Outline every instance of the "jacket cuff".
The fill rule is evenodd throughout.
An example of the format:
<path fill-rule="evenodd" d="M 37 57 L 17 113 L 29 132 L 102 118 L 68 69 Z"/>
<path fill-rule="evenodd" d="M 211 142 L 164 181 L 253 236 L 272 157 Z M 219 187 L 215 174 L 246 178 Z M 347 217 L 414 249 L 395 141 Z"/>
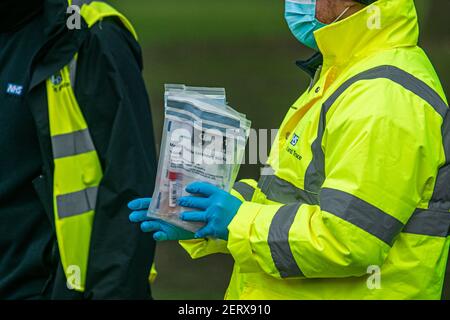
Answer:
<path fill-rule="evenodd" d="M 241 272 L 246 273 L 252 273 L 263 272 L 263 271 L 256 260 L 251 246 L 250 235 L 252 225 L 261 208 L 260 204 L 249 202 L 244 202 L 228 227 L 229 232 L 228 245 L 228 249 L 235 261 L 239 266 Z"/>
<path fill-rule="evenodd" d="M 193 240 L 187 240 L 179 241 L 179 244 L 185 249 L 192 259 L 196 259 L 212 254 L 220 253 L 229 254 L 226 241 L 217 239 L 197 239 Z"/>

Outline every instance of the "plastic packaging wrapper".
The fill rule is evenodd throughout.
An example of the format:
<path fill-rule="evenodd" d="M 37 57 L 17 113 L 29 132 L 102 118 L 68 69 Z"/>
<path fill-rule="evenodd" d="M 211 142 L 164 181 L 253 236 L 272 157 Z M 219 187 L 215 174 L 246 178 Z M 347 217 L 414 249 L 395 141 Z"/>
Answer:
<path fill-rule="evenodd" d="M 244 114 L 239 113 L 226 104 L 225 88 L 215 88 L 191 87 L 183 85 L 171 85 L 165 85 L 165 116 L 156 183 L 151 205 L 148 212 L 149 217 L 157 218 L 187 230 L 194 232 L 201 228 L 204 224 L 183 221 L 179 218 L 180 212 L 195 210 L 178 206 L 177 201 L 180 197 L 190 195 L 185 190 L 186 186 L 195 181 L 201 181 L 210 183 L 226 191 L 230 191 L 236 179 L 244 155 L 251 124 Z"/>

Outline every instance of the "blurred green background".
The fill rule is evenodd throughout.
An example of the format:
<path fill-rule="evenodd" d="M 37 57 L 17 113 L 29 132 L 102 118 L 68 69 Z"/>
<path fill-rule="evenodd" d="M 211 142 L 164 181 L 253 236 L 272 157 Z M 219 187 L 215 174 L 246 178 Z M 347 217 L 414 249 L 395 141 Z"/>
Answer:
<path fill-rule="evenodd" d="M 116 0 L 111 2 L 132 21 L 138 32 L 143 50 L 145 66 L 144 74 L 151 101 L 157 142 L 161 134 L 163 118 L 163 96 L 165 83 L 182 83 L 201 86 L 218 86 L 226 88 L 230 105 L 243 112 L 252 120 L 254 128 L 277 128 L 288 108 L 307 86 L 309 80 L 294 64 L 295 60 L 308 57 L 312 52 L 297 42 L 284 22 L 284 0 L 273 0 Z M 216 255 L 193 261 L 176 243 L 162 243 L 157 248 L 157 266 L 159 275 L 153 287 L 154 299 L 222 299 L 231 273 L 232 263 L 231 257 L 224 255 Z M 448 21 L 450 0 L 416 0 L 421 22 L 421 44 L 431 58 L 443 83 L 446 93 L 450 93 L 450 25 Z M 240 176 L 257 178 L 260 168 L 256 165 L 244 165 Z"/>

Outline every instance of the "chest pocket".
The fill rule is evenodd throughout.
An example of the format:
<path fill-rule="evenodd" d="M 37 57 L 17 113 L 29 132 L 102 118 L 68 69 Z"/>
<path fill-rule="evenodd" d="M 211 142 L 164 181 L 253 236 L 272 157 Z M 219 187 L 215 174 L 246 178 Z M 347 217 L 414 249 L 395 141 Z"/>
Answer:
<path fill-rule="evenodd" d="M 270 167 L 262 175 L 258 185 L 264 195 L 269 202 L 281 203 L 286 204 L 301 202 L 313 205 L 318 204 L 318 193 L 307 190 L 303 187 L 306 171 L 313 157 L 312 153 L 311 146 L 317 134 L 317 128 L 320 115 L 321 105 L 317 99 L 307 102 L 303 102 L 309 99 L 300 99 L 297 105 L 302 105 L 302 107 L 297 109 L 291 110 L 280 129 L 276 147 L 272 149 L 271 155 L 269 161 Z"/>
<path fill-rule="evenodd" d="M 301 189 L 316 193 L 317 189 L 305 189 L 305 178 L 307 170 L 314 156 L 312 152 L 311 146 L 317 135 L 318 122 L 320 117 L 321 107 L 320 99 L 313 99 L 306 97 L 306 99 L 300 99 L 297 105 L 302 106 L 290 114 L 288 114 L 287 119 L 280 129 L 277 143 L 278 143 L 277 149 L 272 149 L 272 153 L 270 159 L 270 165 L 278 177 L 290 182 Z"/>

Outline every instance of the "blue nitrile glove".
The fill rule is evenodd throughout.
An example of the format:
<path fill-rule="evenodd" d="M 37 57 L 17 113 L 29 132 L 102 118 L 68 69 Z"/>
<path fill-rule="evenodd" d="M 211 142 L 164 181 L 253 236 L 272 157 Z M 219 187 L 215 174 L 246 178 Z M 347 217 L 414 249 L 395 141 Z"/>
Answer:
<path fill-rule="evenodd" d="M 161 220 L 152 218 L 147 216 L 147 212 L 151 202 L 152 198 L 143 198 L 134 200 L 128 203 L 128 208 L 134 211 L 129 215 L 129 221 L 137 223 L 141 223 L 141 230 L 144 232 L 154 232 L 153 237 L 156 241 L 177 240 L 187 240 L 194 239 L 194 234 L 191 232 L 182 229 L 165 222 Z"/>
<path fill-rule="evenodd" d="M 185 207 L 204 210 L 202 211 L 197 211 L 185 212 L 180 215 L 180 218 L 185 221 L 198 222 L 204 222 L 207 224 L 195 234 L 195 238 L 204 238 L 208 236 L 224 240 L 228 240 L 228 226 L 236 214 L 242 203 L 239 199 L 209 183 L 203 182 L 195 182 L 190 184 L 186 187 L 186 191 L 197 196 L 188 196 L 179 198 L 179 205 Z"/>

